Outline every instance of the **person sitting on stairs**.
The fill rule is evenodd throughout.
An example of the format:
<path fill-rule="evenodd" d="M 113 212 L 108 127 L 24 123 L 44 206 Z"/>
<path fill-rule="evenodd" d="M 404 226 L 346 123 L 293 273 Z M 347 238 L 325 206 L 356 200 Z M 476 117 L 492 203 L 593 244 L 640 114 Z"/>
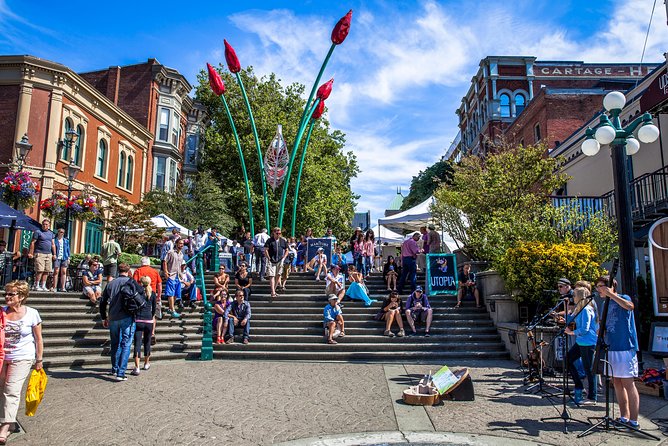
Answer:
<path fill-rule="evenodd" d="M 325 334 L 328 344 L 338 344 L 333 338 L 337 335 L 341 338 L 345 336 L 344 319 L 343 320 L 342 310 L 338 303 L 338 297 L 334 294 L 330 294 L 328 297 L 328 304 L 325 306 L 323 314 L 324 320 L 323 324 L 325 329 Z"/>
<path fill-rule="evenodd" d="M 415 321 L 421 320 L 425 325 L 425 337 L 430 337 L 430 327 L 432 322 L 433 312 L 428 299 L 421 286 L 417 286 L 415 291 L 409 295 L 406 304 L 406 309 L 405 314 L 413 335 L 416 335 Z"/>

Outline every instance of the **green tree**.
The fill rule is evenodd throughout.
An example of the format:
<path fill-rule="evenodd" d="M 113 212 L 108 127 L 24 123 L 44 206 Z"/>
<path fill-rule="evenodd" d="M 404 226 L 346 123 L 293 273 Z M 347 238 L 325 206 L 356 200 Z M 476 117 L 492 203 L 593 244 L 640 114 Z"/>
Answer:
<path fill-rule="evenodd" d="M 406 210 L 421 203 L 433 195 L 435 191 L 442 183 L 449 184 L 451 181 L 453 172 L 452 163 L 446 160 L 441 160 L 419 172 L 418 175 L 413 177 L 411 182 L 409 194 L 404 199 L 402 203 L 401 210 Z"/>
<path fill-rule="evenodd" d="M 220 187 L 208 171 L 202 170 L 197 174 L 192 182 L 183 181 L 178 183 L 175 191 L 170 193 L 160 190 L 154 190 L 145 194 L 142 205 L 149 215 L 153 216 L 163 213 L 191 230 L 201 226 L 205 228 L 216 226 L 225 234 L 229 235 L 233 227 L 233 221 L 226 203 L 227 200 Z"/>
<path fill-rule="evenodd" d="M 347 236 L 352 220 L 356 196 L 351 192 L 350 183 L 358 172 L 357 162 L 352 152 L 344 152 L 345 136 L 341 131 L 331 129 L 327 119 L 320 119 L 313 130 L 302 176 L 297 214 L 297 233 L 301 233 L 310 226 L 316 234 L 323 233 L 327 227 L 331 227 L 337 236 Z M 199 83 L 196 90 L 196 98 L 206 106 L 211 122 L 205 133 L 201 170 L 210 173 L 219 186 L 229 208 L 229 213 L 236 226 L 244 225 L 248 229 L 248 220 L 244 181 L 232 131 L 220 99 L 212 93 L 209 87 L 207 75 L 203 70 L 198 77 Z M 275 134 L 278 124 L 283 125 L 283 135 L 290 151 L 295 138 L 305 101 L 302 97 L 304 86 L 296 82 L 284 88 L 274 74 L 258 78 L 250 67 L 240 72 L 251 103 L 263 154 Z M 239 136 L 247 167 L 251 192 L 256 231 L 265 226 L 260 178 L 260 167 L 250 123 L 240 90 L 233 76 L 220 70 L 226 89 L 225 95 L 231 110 Z M 280 202 L 281 186 L 274 191 L 268 186 L 271 223 L 275 224 Z M 290 227 L 297 163 L 295 163 L 283 223 L 285 229 Z"/>
<path fill-rule="evenodd" d="M 150 219 L 151 215 L 147 211 L 141 203 L 137 205 L 133 205 L 124 197 L 119 197 L 109 203 L 107 210 L 111 215 L 111 218 L 105 219 L 105 230 L 114 236 L 124 252 L 136 253 L 139 245 L 148 245 L 157 243 L 162 239 L 163 231 L 155 226 Z"/>
<path fill-rule="evenodd" d="M 484 159 L 474 156 L 466 157 L 453 168 L 452 183 L 440 185 L 435 194 L 436 202 L 431 209 L 449 234 L 464 243 L 464 252 L 471 257 L 496 263 L 505 255 L 507 250 L 520 242 L 539 241 L 549 243 L 569 242 L 590 244 L 595 250 L 598 263 L 608 260 L 614 251 L 615 232 L 613 222 L 601 213 L 584 212 L 580 209 L 566 207 L 554 208 L 548 195 L 565 184 L 568 177 L 562 173 L 556 173 L 561 159 L 544 156 L 546 152 L 544 145 L 511 147 L 502 145 Z"/>

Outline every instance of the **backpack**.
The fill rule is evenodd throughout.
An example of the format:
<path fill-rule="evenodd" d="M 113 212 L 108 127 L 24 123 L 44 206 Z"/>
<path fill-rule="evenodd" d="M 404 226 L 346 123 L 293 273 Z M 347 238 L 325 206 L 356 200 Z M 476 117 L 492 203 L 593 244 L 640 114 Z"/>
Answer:
<path fill-rule="evenodd" d="M 120 287 L 119 294 L 123 308 L 127 313 L 134 316 L 147 304 L 144 290 L 134 279 L 129 279 Z"/>

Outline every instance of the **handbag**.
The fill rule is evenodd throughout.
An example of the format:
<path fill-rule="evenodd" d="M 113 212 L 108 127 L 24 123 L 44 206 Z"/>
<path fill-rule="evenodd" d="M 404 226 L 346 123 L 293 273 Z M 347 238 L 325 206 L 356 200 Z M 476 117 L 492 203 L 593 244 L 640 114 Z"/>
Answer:
<path fill-rule="evenodd" d="M 25 402 L 26 407 L 25 412 L 25 416 L 34 416 L 38 406 L 42 401 L 48 378 L 43 368 L 41 369 L 31 371 L 30 377 L 26 391 Z"/>

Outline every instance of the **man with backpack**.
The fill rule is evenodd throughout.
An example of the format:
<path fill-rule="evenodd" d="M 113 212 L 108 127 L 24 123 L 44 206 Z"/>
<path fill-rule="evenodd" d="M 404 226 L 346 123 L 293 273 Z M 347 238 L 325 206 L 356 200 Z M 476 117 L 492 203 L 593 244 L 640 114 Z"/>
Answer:
<path fill-rule="evenodd" d="M 146 304 L 143 288 L 130 277 L 130 266 L 126 263 L 120 263 L 118 267 L 119 277 L 108 284 L 104 290 L 100 302 L 100 313 L 104 327 L 110 330 L 111 349 L 110 349 L 112 369 L 111 373 L 116 376 L 116 381 L 127 381 L 126 371 L 131 349 L 133 344 L 135 327 L 134 316 L 138 309 Z M 109 311 L 107 315 L 107 307 L 109 307 Z"/>

